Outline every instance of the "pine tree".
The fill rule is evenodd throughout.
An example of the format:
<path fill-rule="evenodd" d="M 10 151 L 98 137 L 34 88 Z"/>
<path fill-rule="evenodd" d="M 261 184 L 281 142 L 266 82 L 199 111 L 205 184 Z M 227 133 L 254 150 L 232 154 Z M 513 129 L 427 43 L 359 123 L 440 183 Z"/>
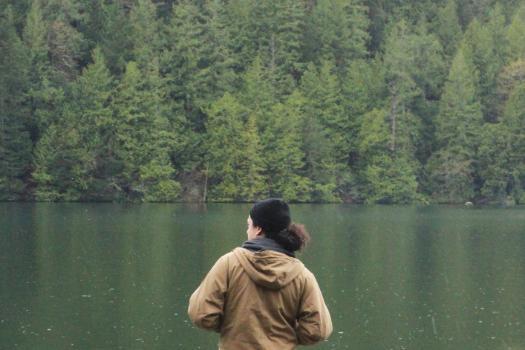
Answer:
<path fill-rule="evenodd" d="M 161 49 L 162 39 L 160 34 L 161 30 L 161 26 L 156 17 L 156 5 L 150 0 L 139 0 L 135 6 L 132 9 L 129 15 L 129 20 L 131 24 L 133 51 L 134 61 L 138 63 L 139 67 L 143 69 L 149 65 L 153 61 L 158 61 Z"/>
<path fill-rule="evenodd" d="M 82 13 L 79 2 L 71 0 L 51 0 L 47 1 L 41 1 L 34 7 L 41 7 L 42 17 L 47 24 L 47 30 L 45 34 L 47 39 L 48 54 L 51 65 L 51 79 L 54 84 L 63 84 L 73 81 L 77 76 L 79 72 L 79 63 L 84 59 L 86 41 L 82 33 L 78 31 L 77 24 L 82 20 Z"/>
<path fill-rule="evenodd" d="M 350 124 L 344 112 L 344 107 L 342 103 L 342 96 L 337 79 L 333 73 L 335 69 L 334 64 L 325 60 L 319 72 L 313 64 L 309 64 L 301 82 L 301 90 L 305 98 L 304 109 L 304 120 L 302 121 L 303 147 L 305 154 L 306 175 L 315 183 L 314 200 L 331 201 L 336 200 L 335 193 L 336 187 L 347 185 L 343 179 L 347 179 L 349 168 L 344 165 L 348 164 Z"/>
<path fill-rule="evenodd" d="M 127 64 L 125 73 L 116 91 L 112 104 L 115 122 L 114 147 L 115 158 L 121 166 L 118 172 L 113 175 L 120 196 L 129 199 L 136 199 L 154 201 L 175 200 L 179 194 L 180 185 L 173 180 L 174 170 L 169 161 L 169 152 L 173 142 L 173 135 L 169 132 L 167 119 L 162 116 L 159 107 L 161 97 L 139 69 L 137 63 L 132 61 Z"/>
<path fill-rule="evenodd" d="M 60 200 L 111 199 L 111 194 L 113 190 L 110 185 L 108 170 L 112 149 L 111 136 L 114 131 L 114 124 L 109 103 L 113 84 L 111 75 L 106 66 L 104 57 L 100 49 L 96 48 L 93 52 L 92 57 L 93 63 L 86 67 L 81 76 L 72 84 L 70 100 L 60 108 L 60 115 L 44 132 L 36 148 L 35 170 L 32 175 L 37 183 L 37 199 L 42 200 Z M 61 129 L 68 139 L 62 139 Z"/>
<path fill-rule="evenodd" d="M 347 119 L 347 132 L 346 137 L 348 140 L 348 156 L 347 163 L 355 172 L 358 159 L 358 136 L 362 122 L 363 115 L 375 108 L 382 108 L 385 100 L 387 100 L 387 89 L 384 83 L 385 75 L 383 63 L 377 58 L 369 63 L 365 60 L 355 60 L 349 66 L 342 79 L 342 88 L 344 112 Z M 351 188 L 347 188 L 345 192 L 350 192 Z"/>
<path fill-rule="evenodd" d="M 268 68 L 274 86 L 280 94 L 287 95 L 291 93 L 304 68 L 303 52 L 302 47 L 305 22 L 305 7 L 300 1 L 279 0 L 271 2 L 254 2 L 249 11 L 249 21 L 248 26 L 251 35 L 249 39 L 255 44 L 255 55 L 259 56 L 262 65 Z"/>
<path fill-rule="evenodd" d="M 462 1 L 458 3 L 458 12 L 461 24 L 463 28 L 467 28 L 472 22 L 480 18 L 484 17 L 494 0 L 480 0 L 476 1 L 470 0 L 468 1 Z"/>
<path fill-rule="evenodd" d="M 162 65 L 162 72 L 166 77 L 171 98 L 175 99 L 180 105 L 180 110 L 184 112 L 197 129 L 203 127 L 204 119 L 201 109 L 207 106 L 210 102 L 221 96 L 224 91 L 223 75 L 228 68 L 221 64 L 211 26 L 209 24 L 209 15 L 190 2 L 184 1 L 174 7 L 173 17 L 168 29 L 171 45 L 163 58 Z"/>
<path fill-rule="evenodd" d="M 449 57 L 453 57 L 457 49 L 458 44 L 461 39 L 462 31 L 459 21 L 457 10 L 457 4 L 455 0 L 448 0 L 445 6 L 438 11 L 438 15 L 435 23 L 436 29 L 436 33 L 440 40 L 444 50 L 444 53 Z"/>
<path fill-rule="evenodd" d="M 133 53 L 133 37 L 128 34 L 132 31 L 131 24 L 128 17 L 126 8 L 118 1 L 109 3 L 103 2 L 100 9 L 95 8 L 92 14 L 95 17 L 91 17 L 95 24 L 102 21 L 102 28 L 97 29 L 101 36 L 97 42 L 106 58 L 108 67 L 113 74 L 119 76 L 124 72 L 127 62 L 131 60 Z M 101 18 L 97 18 L 102 12 Z"/>
<path fill-rule="evenodd" d="M 249 116 L 244 126 L 244 130 L 241 137 L 241 142 L 243 153 L 238 167 L 239 177 L 240 197 L 242 200 L 252 202 L 267 195 L 267 186 L 263 177 L 264 165 L 261 143 L 258 129 L 257 128 L 256 116 L 252 112 Z"/>
<path fill-rule="evenodd" d="M 82 150 L 80 134 L 72 114 L 64 111 L 61 115 L 61 124 L 55 123 L 50 125 L 45 131 L 37 143 L 34 150 L 34 168 L 32 176 L 37 186 L 35 190 L 35 199 L 39 201 L 61 201 L 59 200 L 72 201 L 82 199 L 82 194 L 86 191 L 88 186 L 84 181 L 87 177 L 84 165 L 92 163 L 93 159 L 89 155 Z"/>
<path fill-rule="evenodd" d="M 55 69 L 51 65 L 48 39 L 49 27 L 49 23 L 44 20 L 42 4 L 41 0 L 35 0 L 32 4 L 26 20 L 23 34 L 25 46 L 28 48 L 29 58 L 31 62 L 29 74 L 29 89 L 30 119 L 29 124 L 31 131 L 32 140 L 38 140 L 48 126 L 56 121 L 61 112 L 64 102 L 64 89 L 62 83 L 56 79 L 57 75 Z"/>
<path fill-rule="evenodd" d="M 475 67 L 478 72 L 477 91 L 481 102 L 482 110 L 485 120 L 493 122 L 497 119 L 497 109 L 498 105 L 497 88 L 497 77 L 506 60 L 506 52 L 500 48 L 506 47 L 506 39 L 504 33 L 504 18 L 501 12 L 501 8 L 497 7 L 491 11 L 490 21 L 483 25 L 475 18 L 470 24 L 465 33 L 462 45 L 465 53 L 471 56 Z"/>
<path fill-rule="evenodd" d="M 304 6 L 300 1 L 280 0 L 275 2 L 276 6 L 275 11 L 275 18 L 276 22 L 275 31 L 270 39 L 270 69 L 276 69 L 279 73 L 279 80 L 286 81 L 288 76 L 292 77 L 297 81 L 301 75 L 304 68 L 303 53 L 303 37 L 305 22 L 305 11 Z M 285 90 L 287 93 L 291 90 Z"/>
<path fill-rule="evenodd" d="M 525 81 L 515 87 L 506 104 L 504 115 L 503 123 L 508 131 L 507 134 L 511 137 L 507 145 L 508 147 L 509 160 L 507 169 L 510 174 L 507 188 L 509 193 L 521 204 L 525 203 L 525 160 L 523 156 L 525 153 Z"/>
<path fill-rule="evenodd" d="M 417 71 L 415 71 L 417 56 L 415 51 L 414 36 L 409 33 L 409 28 L 403 20 L 393 28 L 386 42 L 385 49 L 384 63 L 386 67 L 386 83 L 388 87 L 389 98 L 388 98 L 390 125 L 390 134 L 389 139 L 391 151 L 404 153 L 411 157 L 414 153 L 414 147 L 417 141 L 419 131 L 417 122 L 411 110 L 411 106 L 415 98 L 422 94 L 422 89 L 416 82 L 415 78 Z"/>
<path fill-rule="evenodd" d="M 48 26 L 43 17 L 41 1 L 39 0 L 33 1 L 29 12 L 27 16 L 26 24 L 24 30 L 24 41 L 30 52 L 30 56 L 32 65 L 31 80 L 35 81 L 47 75 L 48 75 L 47 69 L 49 69 L 48 51 L 49 50 L 46 38 L 48 30 Z"/>
<path fill-rule="evenodd" d="M 270 122 L 262 135 L 263 153 L 266 155 L 265 160 L 265 174 L 269 184 L 269 195 L 281 197 L 291 201 L 310 201 L 312 191 L 311 180 L 304 173 L 304 160 L 305 156 L 302 149 L 301 134 L 301 125 L 304 121 L 304 98 L 298 91 L 294 91 L 285 102 L 274 105 L 270 118 Z"/>
<path fill-rule="evenodd" d="M 225 2 L 218 0 L 214 1 L 215 6 L 223 9 L 222 13 L 218 17 L 223 24 L 228 37 L 228 47 L 231 53 L 231 64 L 233 69 L 236 73 L 241 74 L 250 66 L 257 55 L 258 47 L 258 39 L 253 30 L 254 26 L 259 22 L 251 20 L 253 4 L 252 2 L 241 0 L 233 0 Z"/>
<path fill-rule="evenodd" d="M 506 35 L 509 48 L 509 55 L 512 60 L 523 59 L 525 56 L 525 4 L 521 5 L 512 18 L 512 22 L 508 27 Z"/>
<path fill-rule="evenodd" d="M 454 58 L 441 100 L 439 115 L 436 121 L 436 135 L 437 149 L 428 164 L 432 180 L 432 193 L 438 201 L 453 202 L 461 202 L 473 199 L 475 187 L 474 183 L 475 171 L 474 163 L 478 145 L 478 140 L 482 119 L 481 107 L 476 92 L 476 72 L 468 56 L 460 49 Z"/>
<path fill-rule="evenodd" d="M 165 52 L 162 57 L 160 67 L 161 74 L 165 81 L 166 96 L 171 102 L 170 108 L 171 122 L 181 139 L 181 146 L 170 157 L 176 161 L 177 167 L 181 169 L 193 179 L 205 178 L 205 172 L 203 159 L 205 151 L 205 128 L 207 116 L 205 110 L 227 90 L 231 76 L 227 60 L 221 54 L 222 47 L 215 31 L 217 27 L 209 12 L 188 1 L 183 1 L 173 7 L 173 15 L 166 31 L 170 39 Z M 193 192 L 192 187 L 205 187 L 197 180 L 182 187 L 188 187 Z"/>
<path fill-rule="evenodd" d="M 514 168 L 510 163 L 510 143 L 511 139 L 509 131 L 503 123 L 485 123 L 482 128 L 480 135 L 479 158 L 479 174 L 483 183 L 481 187 L 480 194 L 483 199 L 490 202 L 503 203 L 507 200 L 508 192 L 507 194 L 508 185 L 513 182 L 512 169 Z"/>
<path fill-rule="evenodd" d="M 251 65 L 243 75 L 243 80 L 239 94 L 239 100 L 241 104 L 250 110 L 250 113 L 255 115 L 258 129 L 263 133 L 270 126 L 271 120 L 271 113 L 272 106 L 276 104 L 278 100 L 278 96 L 277 93 L 273 87 L 268 69 L 263 66 L 259 57 L 256 57 Z"/>
<path fill-rule="evenodd" d="M 406 154 L 393 152 L 390 147 L 388 136 L 389 132 L 388 111 L 375 109 L 364 115 L 358 138 L 358 147 L 360 159 L 360 172 L 358 181 L 360 185 L 360 195 L 364 197 L 365 201 L 373 203 L 409 203 L 419 199 L 416 176 L 413 161 Z"/>
<path fill-rule="evenodd" d="M 208 112 L 207 134 L 206 147 L 207 151 L 206 156 L 207 171 L 209 187 L 208 198 L 214 201 L 231 201 L 240 199 L 240 194 L 243 189 L 239 187 L 238 178 L 244 175 L 240 173 L 239 167 L 244 145 L 241 138 L 244 132 L 243 127 L 243 116 L 246 112 L 233 96 L 227 93 L 224 96 L 213 104 Z"/>
<path fill-rule="evenodd" d="M 207 153 L 206 158 L 209 181 L 209 199 L 213 201 L 252 201 L 266 194 L 266 186 L 262 173 L 264 169 L 259 135 L 254 114 L 246 115 L 248 110 L 241 106 L 235 97 L 227 93 L 210 107 L 208 123 L 207 144 Z"/>
<path fill-rule="evenodd" d="M 28 73 L 29 63 L 26 50 L 16 32 L 12 8 L 8 6 L 0 15 L 0 46 L 2 50 L 0 57 L 0 200 L 12 200 L 22 198 L 26 193 L 26 185 L 24 181 L 28 174 L 31 160 L 31 142 L 24 118 L 26 113 L 25 102 L 28 85 Z"/>
<path fill-rule="evenodd" d="M 370 38 L 368 33 L 369 21 L 367 14 L 368 8 L 359 0 L 344 1 L 342 0 L 321 0 L 316 2 L 309 20 L 307 36 L 307 51 L 309 59 L 317 62 L 321 59 L 332 60 L 335 62 L 336 66 L 344 70 L 352 60 L 363 58 L 368 54 L 367 45 Z"/>

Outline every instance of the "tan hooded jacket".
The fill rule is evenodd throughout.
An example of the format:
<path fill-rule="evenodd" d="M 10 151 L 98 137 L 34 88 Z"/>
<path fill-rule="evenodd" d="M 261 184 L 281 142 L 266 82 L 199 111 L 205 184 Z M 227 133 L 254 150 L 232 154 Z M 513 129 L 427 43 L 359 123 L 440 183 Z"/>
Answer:
<path fill-rule="evenodd" d="M 190 299 L 188 314 L 193 323 L 199 327 L 220 333 L 219 350 L 282 350 L 295 349 L 298 344 L 309 345 L 328 338 L 332 331 L 332 325 L 330 315 L 317 282 L 313 274 L 297 259 L 272 250 L 253 252 L 243 248 L 238 248 L 221 257 L 214 265 Z"/>

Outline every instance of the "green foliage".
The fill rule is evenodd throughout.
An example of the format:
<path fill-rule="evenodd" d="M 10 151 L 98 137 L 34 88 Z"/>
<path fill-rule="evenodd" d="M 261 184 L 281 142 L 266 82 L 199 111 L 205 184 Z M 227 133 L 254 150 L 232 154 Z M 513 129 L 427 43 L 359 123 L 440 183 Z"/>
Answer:
<path fill-rule="evenodd" d="M 369 25 L 369 20 L 367 14 L 367 8 L 362 1 L 356 0 L 349 1 L 335 0 L 319 0 L 313 10 L 308 24 L 307 41 L 309 54 L 313 56 L 310 59 L 316 62 L 322 59 L 331 60 L 335 62 L 338 67 L 345 68 L 350 64 L 352 60 L 366 57 L 368 53 L 367 46 L 370 36 L 367 30 Z"/>
<path fill-rule="evenodd" d="M 35 147 L 34 156 L 34 169 L 32 174 L 33 178 L 37 185 L 35 196 L 36 200 L 41 201 L 56 201 L 60 200 L 73 201 L 81 199 L 82 191 L 87 189 L 87 185 L 85 182 L 86 176 L 86 171 L 82 165 L 89 164 L 93 159 L 80 148 L 80 136 L 72 121 L 66 120 L 66 116 L 63 116 L 61 125 L 54 125 L 49 126 Z"/>
<path fill-rule="evenodd" d="M 173 135 L 168 131 L 168 120 L 162 116 L 158 107 L 160 103 L 160 96 L 153 81 L 139 70 L 138 65 L 132 61 L 127 64 L 125 73 L 117 89 L 112 104 L 114 114 L 113 121 L 115 125 L 113 134 L 114 150 L 107 150 L 114 153 L 115 160 L 120 165 L 118 173 L 111 176 L 119 190 L 119 195 L 125 198 L 140 199 L 151 201 L 160 201 L 173 200 L 178 196 L 180 189 L 179 184 L 172 178 L 174 171 L 169 162 L 169 153 L 174 141 Z"/>
<path fill-rule="evenodd" d="M 434 24 L 436 28 L 436 34 L 439 38 L 444 50 L 444 52 L 447 56 L 452 57 L 456 50 L 462 35 L 462 30 L 459 22 L 457 4 L 455 0 L 448 0 L 445 6 L 440 9 Z"/>
<path fill-rule="evenodd" d="M 171 120 L 181 136 L 181 147 L 174 150 L 172 155 L 184 170 L 202 174 L 205 170 L 203 162 L 205 142 L 206 109 L 227 90 L 232 78 L 230 72 L 229 62 L 225 57 L 219 33 L 215 30 L 219 28 L 210 12 L 201 9 L 191 1 L 184 1 L 173 8 L 173 14 L 167 28 L 168 40 L 167 47 L 160 59 L 160 72 L 164 79 L 165 90 Z"/>
<path fill-rule="evenodd" d="M 243 117 L 246 112 L 233 96 L 227 93 L 224 96 L 211 106 L 208 112 L 207 135 L 207 153 L 206 160 L 209 179 L 212 189 L 209 194 L 210 200 L 225 201 L 232 201 L 239 198 L 236 197 L 240 191 L 238 187 L 238 176 L 249 175 L 240 173 L 238 168 L 244 155 L 240 135 L 243 135 Z"/>
<path fill-rule="evenodd" d="M 499 124 L 485 124 L 480 135 L 481 141 L 479 148 L 479 170 L 481 178 L 484 180 L 481 189 L 481 196 L 492 202 L 503 203 L 509 194 L 508 189 L 509 184 L 513 184 L 515 179 L 513 175 L 513 167 L 510 161 L 510 144 L 511 138 L 505 125 L 501 123 Z"/>
<path fill-rule="evenodd" d="M 470 154 L 458 145 L 448 147 L 438 150 L 432 156 L 428 163 L 428 166 L 431 177 L 432 184 L 430 188 L 434 200 L 439 203 L 461 203 L 472 200 L 475 194 L 473 185 L 474 175 L 474 165 Z"/>
<path fill-rule="evenodd" d="M 71 87 L 71 93 L 74 98 L 65 106 L 60 109 L 60 115 L 45 130 L 35 149 L 35 168 L 33 176 L 37 184 L 36 199 L 41 200 L 64 200 L 107 199 L 108 185 L 109 180 L 103 170 L 107 165 L 107 155 L 111 146 L 110 140 L 113 130 L 112 112 L 109 107 L 109 103 L 113 84 L 109 71 L 106 66 L 101 50 L 95 49 L 92 57 L 93 63 L 87 67 Z"/>
<path fill-rule="evenodd" d="M 247 110 L 239 104 L 235 97 L 227 93 L 210 107 L 207 127 L 208 131 L 206 160 L 210 186 L 209 199 L 216 201 L 253 200 L 259 197 L 265 190 L 264 180 L 262 176 L 263 166 L 263 161 L 261 157 L 261 148 L 254 114 L 247 116 Z"/>
<path fill-rule="evenodd" d="M 25 105 L 25 96 L 28 86 L 28 80 L 29 62 L 27 58 L 27 52 L 16 32 L 12 9 L 9 7 L 0 14 L 0 46 L 2 50 L 0 57 L 0 200 L 14 200 L 22 198 L 26 189 L 25 179 L 28 173 L 31 156 L 31 143 L 24 119 L 27 112 Z"/>
<path fill-rule="evenodd" d="M 463 42 L 463 51 L 470 56 L 478 74 L 477 76 L 479 80 L 475 82 L 477 86 L 477 93 L 480 99 L 483 115 L 485 120 L 493 122 L 497 119 L 497 107 L 498 103 L 497 88 L 497 77 L 506 60 L 508 46 L 504 28 L 505 19 L 502 14 L 500 6 L 497 6 L 491 10 L 490 19 L 487 23 L 483 24 L 477 20 L 473 20 L 466 31 Z"/>
<path fill-rule="evenodd" d="M 271 195 L 295 201 L 408 203 L 428 198 L 440 202 L 484 201 L 493 202 L 525 202 L 524 140 L 525 8 L 521 1 L 391 0 L 246 1 L 242 0 L 177 1 L 137 0 L 111 1 L 97 0 L 2 0 L 0 31 L 0 200 L 32 199 L 45 200 L 104 200 L 173 201 L 177 200 L 248 201 Z"/>
<path fill-rule="evenodd" d="M 434 98 L 441 84 L 441 76 L 443 72 L 441 46 L 435 37 L 427 33 L 425 27 L 420 26 L 413 28 L 409 27 L 406 22 L 402 21 L 395 25 L 386 40 L 386 50 L 384 58 L 385 68 L 385 78 L 388 89 L 388 94 L 385 103 L 388 109 L 389 137 L 388 135 L 389 149 L 393 157 L 406 160 L 406 165 L 411 167 L 406 171 L 411 176 L 420 172 L 421 165 L 416 159 L 416 151 L 425 148 L 426 140 L 421 137 L 427 131 L 430 113 L 427 107 L 428 99 Z"/>
<path fill-rule="evenodd" d="M 268 123 L 271 108 L 277 101 L 276 93 L 272 85 L 269 72 L 262 64 L 260 58 L 256 57 L 251 65 L 247 69 L 243 77 L 243 82 L 239 92 L 242 103 L 257 115 L 258 127 L 264 130 Z"/>
<path fill-rule="evenodd" d="M 515 198 L 520 204 L 524 204 L 525 182 L 525 160 L 523 156 L 525 153 L 525 82 L 522 82 L 515 87 L 506 105 L 504 115 L 503 124 L 506 128 L 506 134 L 509 139 L 506 145 L 508 149 L 508 161 L 506 169 L 511 175 L 508 178 L 507 192 Z"/>
<path fill-rule="evenodd" d="M 361 192 L 367 202 L 388 203 L 409 203 L 418 199 L 416 178 L 414 172 L 414 166 L 406 155 L 402 154 L 396 155 L 390 148 L 389 138 L 388 115 L 387 111 L 375 109 L 365 115 L 359 136 L 359 151 L 362 158 L 360 166 L 361 170 L 359 177 Z"/>
<path fill-rule="evenodd" d="M 436 121 L 436 138 L 437 150 L 433 155 L 428 166 L 433 181 L 432 192 L 438 201 L 455 202 L 462 202 L 473 199 L 474 193 L 474 186 L 473 181 L 475 174 L 473 161 L 476 156 L 482 122 L 481 107 L 476 92 L 476 72 L 468 56 L 460 49 L 455 57 L 442 95 L 439 115 Z"/>
<path fill-rule="evenodd" d="M 130 21 L 129 21 L 123 3 L 118 1 L 108 3 L 102 0 L 98 6 L 95 3 L 99 1 L 95 1 L 94 6 L 91 13 L 90 23 L 92 27 L 97 33 L 99 37 L 96 42 L 101 48 L 102 52 L 107 59 L 108 63 L 108 67 L 112 73 L 120 75 L 124 71 L 127 61 L 131 60 L 132 56 L 133 46 L 132 38 L 129 34 L 132 30 Z M 96 25 L 102 25 L 98 29 Z"/>
<path fill-rule="evenodd" d="M 336 77 L 332 72 L 336 69 L 330 61 L 324 61 L 319 72 L 313 64 L 309 65 L 303 77 L 301 84 L 302 93 L 305 97 L 304 106 L 304 119 L 302 123 L 302 134 L 306 171 L 315 185 L 312 199 L 323 201 L 336 201 L 335 191 L 338 186 L 344 187 L 346 185 L 342 180 L 349 170 L 346 165 L 348 161 L 348 152 L 350 141 L 348 137 L 352 126 L 345 114 L 339 84 Z"/>
<path fill-rule="evenodd" d="M 173 179 L 175 171 L 170 163 L 167 152 L 163 155 L 158 155 L 145 165 L 139 167 L 139 180 L 142 186 L 143 195 L 143 199 L 148 202 L 168 202 L 178 200 L 181 192 L 181 185 Z"/>
<path fill-rule="evenodd" d="M 132 51 L 134 59 L 142 68 L 147 66 L 156 60 L 161 49 L 162 39 L 159 33 L 161 32 L 161 26 L 156 17 L 156 5 L 150 0 L 139 0 L 130 13 L 129 17 L 131 25 L 132 35 L 133 49 Z"/>
<path fill-rule="evenodd" d="M 272 196 L 279 196 L 291 201 L 307 201 L 311 199 L 311 180 L 303 174 L 305 154 L 301 147 L 301 135 L 298 131 L 302 122 L 304 122 L 304 105 L 305 101 L 300 92 L 296 91 L 284 102 L 274 105 L 270 118 L 270 122 L 262 135 L 262 139 L 264 159 L 266 165 L 265 172 L 269 185 L 269 194 Z"/>
<path fill-rule="evenodd" d="M 522 4 L 516 12 L 512 18 L 512 21 L 508 28 L 506 33 L 509 50 L 509 55 L 511 59 L 523 59 L 525 56 L 525 4 Z"/>

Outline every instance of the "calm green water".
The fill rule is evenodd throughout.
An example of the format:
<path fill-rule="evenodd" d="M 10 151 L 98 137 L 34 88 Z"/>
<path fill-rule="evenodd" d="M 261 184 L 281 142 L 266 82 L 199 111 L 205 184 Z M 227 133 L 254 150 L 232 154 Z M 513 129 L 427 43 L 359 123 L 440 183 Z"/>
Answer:
<path fill-rule="evenodd" d="M 241 243 L 245 238 L 245 221 L 250 205 L 222 204 L 203 206 L 159 204 L 128 206 L 109 204 L 0 204 L 0 349 L 216 349 L 217 335 L 194 329 L 186 317 L 187 300 L 206 272 L 218 257 Z M 291 210 L 295 220 L 306 224 L 313 236 L 313 243 L 300 257 L 317 276 L 332 315 L 335 330 L 330 340 L 310 349 L 422 349 L 426 350 L 443 349 L 525 349 L 525 208 L 505 209 L 468 209 L 453 207 L 362 207 L 338 205 L 294 205 Z"/>

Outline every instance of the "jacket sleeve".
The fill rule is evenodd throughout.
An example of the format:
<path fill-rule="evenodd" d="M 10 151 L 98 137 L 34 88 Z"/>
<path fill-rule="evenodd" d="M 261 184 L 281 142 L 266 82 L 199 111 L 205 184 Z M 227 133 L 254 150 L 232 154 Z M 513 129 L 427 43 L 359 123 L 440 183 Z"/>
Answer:
<path fill-rule="evenodd" d="M 303 295 L 298 316 L 296 328 L 296 333 L 299 344 L 304 345 L 313 344 L 322 340 L 326 340 L 331 334 L 333 329 L 330 314 L 324 300 L 318 284 L 313 274 L 308 271 Z"/>
<path fill-rule="evenodd" d="M 200 285 L 190 297 L 188 312 L 189 317 L 194 324 L 199 327 L 205 329 L 220 332 L 224 309 L 223 311 L 228 284 L 228 260 L 226 255 L 218 260 L 208 273 Z"/>

